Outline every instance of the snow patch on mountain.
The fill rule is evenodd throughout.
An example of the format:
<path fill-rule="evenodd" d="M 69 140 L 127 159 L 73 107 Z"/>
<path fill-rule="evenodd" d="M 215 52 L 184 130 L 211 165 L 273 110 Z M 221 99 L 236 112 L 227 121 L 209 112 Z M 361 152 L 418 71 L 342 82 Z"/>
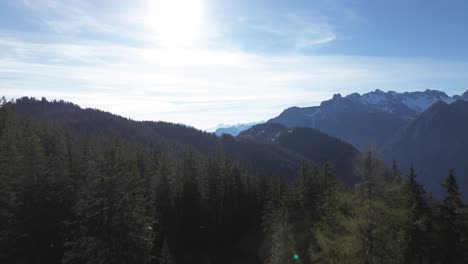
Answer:
<path fill-rule="evenodd" d="M 404 104 L 411 109 L 421 112 L 426 109 L 434 103 L 434 101 L 432 98 L 422 97 L 418 97 L 414 98 L 408 97 L 409 98 L 404 98 L 402 102 Z"/>
<path fill-rule="evenodd" d="M 404 104 L 411 109 L 415 110 L 416 111 L 421 112 L 425 110 L 431 106 L 431 105 L 440 100 L 449 104 L 455 101 L 456 100 L 448 96 L 444 93 L 445 94 L 434 96 L 422 95 L 414 97 L 405 97 L 402 102 Z"/>
<path fill-rule="evenodd" d="M 378 89 L 377 90 L 361 95 L 357 93 L 349 94 L 346 98 L 356 102 L 359 102 L 368 106 L 372 109 L 380 110 L 389 113 L 395 113 L 409 110 L 418 113 L 423 111 L 439 100 L 443 101 L 449 104 L 461 98 L 461 96 L 450 97 L 443 92 L 435 90 L 428 90 L 421 92 L 410 92 L 400 93 L 393 91 L 384 92 Z M 406 110 L 401 108 L 406 108 Z"/>
<path fill-rule="evenodd" d="M 368 93 L 363 95 L 361 98 L 366 102 L 373 105 L 382 103 L 388 99 L 388 95 L 380 90 L 376 90 L 375 92 Z"/>

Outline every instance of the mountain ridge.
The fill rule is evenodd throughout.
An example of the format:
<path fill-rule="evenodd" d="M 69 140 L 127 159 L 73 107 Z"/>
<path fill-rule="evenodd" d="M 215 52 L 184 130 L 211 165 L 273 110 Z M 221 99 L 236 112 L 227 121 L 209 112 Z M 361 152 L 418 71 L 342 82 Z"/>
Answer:
<path fill-rule="evenodd" d="M 413 164 L 418 170 L 420 175 L 419 178 L 427 187 L 437 195 L 439 194 L 442 188 L 440 184 L 445 176 L 448 174 L 449 168 L 453 170 L 459 181 L 461 189 L 468 189 L 468 178 L 465 176 L 468 171 L 468 136 L 468 101 L 458 100 L 450 104 L 440 101 L 435 103 L 425 111 L 416 119 L 396 134 L 389 143 L 382 147 L 382 151 L 388 163 L 395 159 L 400 164 L 402 168 L 407 169 Z"/>
<path fill-rule="evenodd" d="M 213 133 L 209 133 L 184 125 L 165 122 L 141 121 L 136 121 L 106 112 L 94 109 L 82 109 L 77 105 L 61 101 L 48 102 L 47 100 L 36 100 L 32 98 L 21 98 L 15 101 L 16 110 L 27 117 L 38 120 L 46 120 L 60 123 L 74 132 L 83 134 L 98 135 L 116 135 L 145 146 L 154 146 L 163 145 L 172 149 L 175 154 L 181 154 L 185 151 L 187 146 L 191 146 L 196 155 L 215 156 L 219 150 L 224 151 L 228 159 L 240 162 L 247 168 L 257 171 L 270 172 L 287 177 L 293 177 L 304 161 L 312 158 L 312 162 L 319 164 L 325 159 L 314 159 L 317 155 L 305 155 L 294 150 L 285 145 L 276 145 L 246 137 L 235 137 L 228 135 L 218 137 Z M 343 163 L 335 167 L 340 172 L 352 171 L 351 164 Z M 356 181 L 355 174 L 342 175 L 345 182 L 352 182 Z M 351 161 L 358 152 L 353 147 L 347 158 Z M 343 142 L 339 144 L 348 147 L 347 143 Z M 332 157 L 327 157 L 331 160 L 339 160 Z M 347 168 L 340 168 L 343 164 Z M 337 156 L 343 153 L 336 153 Z"/>
<path fill-rule="evenodd" d="M 218 136 L 220 136 L 223 134 L 228 134 L 234 136 L 238 136 L 241 132 L 246 130 L 250 128 L 255 125 L 260 124 L 265 122 L 261 121 L 259 122 L 241 123 L 233 125 L 222 125 L 222 124 L 216 127 L 213 132 Z"/>
<path fill-rule="evenodd" d="M 317 163 L 331 162 L 336 168 L 338 175 L 353 175 L 354 164 L 358 151 L 350 144 L 341 140 L 328 135 L 318 130 L 312 128 L 298 127 L 287 127 L 281 124 L 269 123 L 256 125 L 239 134 L 238 138 L 245 138 L 252 139 L 256 141 L 260 141 L 290 150 L 303 156 Z M 342 177 L 342 180 L 349 184 L 355 183 L 353 177 Z"/>
<path fill-rule="evenodd" d="M 304 107 L 291 107 L 285 110 L 278 116 L 267 121 L 270 122 L 283 124 L 287 126 L 300 126 L 316 128 L 326 133 L 344 140 L 351 143 L 360 150 L 365 149 L 369 144 L 374 145 L 380 145 L 386 142 L 400 128 L 406 125 L 416 118 L 425 110 L 434 103 L 440 100 L 448 103 L 452 103 L 458 99 L 468 100 L 468 91 L 460 96 L 449 96 L 444 92 L 436 90 L 426 90 L 422 92 L 408 92 L 400 93 L 392 91 L 384 92 L 378 89 L 362 95 L 358 93 L 353 93 L 343 97 L 341 94 L 335 94 L 332 99 L 324 101 L 318 106 Z"/>

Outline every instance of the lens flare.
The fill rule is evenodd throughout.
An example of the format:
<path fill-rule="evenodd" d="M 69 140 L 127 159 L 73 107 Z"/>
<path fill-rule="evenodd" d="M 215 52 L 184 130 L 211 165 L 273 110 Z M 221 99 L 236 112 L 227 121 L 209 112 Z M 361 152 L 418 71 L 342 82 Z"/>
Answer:
<path fill-rule="evenodd" d="M 203 29 L 203 0 L 148 0 L 148 8 L 147 23 L 155 32 L 158 43 L 162 45 L 170 47 L 187 46 L 194 45 L 200 39 Z"/>

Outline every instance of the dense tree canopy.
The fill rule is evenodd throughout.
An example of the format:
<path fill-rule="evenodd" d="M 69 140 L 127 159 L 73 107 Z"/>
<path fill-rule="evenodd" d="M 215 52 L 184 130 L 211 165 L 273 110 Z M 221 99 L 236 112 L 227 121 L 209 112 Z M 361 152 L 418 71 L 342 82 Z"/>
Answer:
<path fill-rule="evenodd" d="M 447 191 L 446 198 L 442 202 L 434 201 L 419 182 L 414 167 L 406 175 L 399 170 L 396 163 L 389 169 L 370 153 L 356 160 L 356 174 L 362 178 L 356 185 L 340 182 L 331 163 L 314 164 L 305 160 L 294 180 L 266 171 L 253 171 L 234 160 L 227 159 L 221 147 L 212 155 L 202 155 L 187 144 L 183 151 L 173 149 L 171 144 L 147 144 L 133 141 L 107 131 L 100 134 L 91 134 L 65 126 L 58 121 L 29 119 L 17 113 L 15 105 L 2 101 L 0 109 L 0 263 L 290 263 L 467 263 L 467 215 L 454 174 L 450 172 L 444 185 Z"/>

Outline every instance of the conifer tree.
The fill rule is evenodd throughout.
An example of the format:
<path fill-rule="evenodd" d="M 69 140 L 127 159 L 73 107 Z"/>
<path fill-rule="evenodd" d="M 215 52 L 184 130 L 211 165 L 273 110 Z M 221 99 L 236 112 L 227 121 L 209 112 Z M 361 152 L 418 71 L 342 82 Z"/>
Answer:
<path fill-rule="evenodd" d="M 374 165 L 371 151 L 369 151 L 366 159 L 365 168 L 365 182 L 367 186 L 367 194 L 366 198 L 367 202 L 367 221 L 366 226 L 364 230 L 365 238 L 365 242 L 366 246 L 363 248 L 362 257 L 362 262 L 366 264 L 373 264 L 374 262 L 375 251 L 374 244 L 375 243 L 374 236 L 374 230 L 376 226 L 374 216 L 374 196 L 374 177 L 373 172 Z"/>
<path fill-rule="evenodd" d="M 398 167 L 396 160 L 393 160 L 392 167 L 392 176 L 393 180 L 394 180 L 398 183 L 402 181 L 401 172 L 399 168 Z"/>
<path fill-rule="evenodd" d="M 157 179 L 153 203 L 155 204 L 155 216 L 154 227 L 157 234 L 155 238 L 153 251 L 155 255 L 159 254 L 162 249 L 163 243 L 168 243 L 170 232 L 174 230 L 173 223 L 173 194 L 170 179 L 173 174 L 170 166 L 170 162 L 167 154 L 163 151 L 158 158 Z"/>
<path fill-rule="evenodd" d="M 64 263 L 81 263 L 85 262 L 98 263 L 144 263 L 148 261 L 153 238 L 152 216 L 147 214 L 143 183 L 133 160 L 126 155 L 130 150 L 118 141 L 112 143 L 110 149 L 104 157 L 88 156 L 88 176 L 77 203 L 74 208 L 75 221 L 70 224 L 71 231 L 67 244 L 68 250 L 64 259 Z"/>
<path fill-rule="evenodd" d="M 179 195 L 177 205 L 178 209 L 178 213 L 177 217 L 179 221 L 179 226 L 177 230 L 178 245 L 177 255 L 189 259 L 194 263 L 199 258 L 201 253 L 200 249 L 201 245 L 201 230 L 203 228 L 201 221 L 201 198 L 199 180 L 199 168 L 196 161 L 191 147 L 189 147 L 181 164 L 181 173 L 182 189 Z"/>
<path fill-rule="evenodd" d="M 3 99 L 0 108 L 0 250 L 0 262 L 7 262 L 9 257 L 12 253 L 12 249 L 11 245 L 15 236 L 13 222 L 17 205 L 18 177 L 21 171 L 21 165 L 22 163 L 19 146 L 19 120 L 11 106 L 6 105 Z"/>
<path fill-rule="evenodd" d="M 466 228 L 462 213 L 463 202 L 462 204 L 461 196 L 457 182 L 453 174 L 452 170 L 450 170 L 448 177 L 443 185 L 447 192 L 447 194 L 440 207 L 442 222 L 442 228 L 441 261 L 445 263 L 464 263 L 468 260 L 466 251 L 468 250 L 466 243 L 467 241 L 465 236 L 466 232 Z"/>
<path fill-rule="evenodd" d="M 141 144 L 112 135 L 105 128 L 100 135 L 88 133 L 94 123 L 87 124 L 83 130 L 64 126 L 58 121 L 27 119 L 16 113 L 15 104 L 0 99 L 0 263 L 166 263 L 227 263 L 235 255 L 244 255 L 250 249 L 238 248 L 248 245 L 255 256 L 258 250 L 266 263 L 467 263 L 467 216 L 457 182 L 451 170 L 443 186 L 448 191 L 445 199 L 439 202 L 427 195 L 412 165 L 407 177 L 403 177 L 395 161 L 391 167 L 386 167 L 370 152 L 366 156 L 358 158 L 357 172 L 363 179 L 354 186 L 338 183 L 332 164 L 326 162 L 317 167 L 305 161 L 295 179 L 275 176 L 273 171 L 257 175 L 219 153 L 213 158 L 207 158 L 198 146 L 181 155 L 179 146 L 161 140 L 154 144 Z M 43 101 L 32 101 L 35 111 L 46 111 Z M 62 103 L 56 102 L 57 109 L 51 112 L 67 109 Z M 263 235 L 255 232 L 261 223 L 264 229 Z M 258 249 L 254 246 L 261 238 L 264 242 Z"/>
<path fill-rule="evenodd" d="M 429 222 L 429 209 L 424 188 L 416 179 L 417 175 L 413 166 L 411 165 L 409 175 L 405 181 L 406 195 L 407 222 L 404 224 L 405 228 L 405 237 L 406 248 L 404 251 L 405 259 L 410 262 L 414 261 L 420 263 L 426 261 L 429 254 L 428 250 L 430 247 L 430 242 L 428 234 Z"/>
<path fill-rule="evenodd" d="M 289 216 L 287 208 L 283 203 L 279 208 L 273 211 L 267 215 L 268 221 L 265 232 L 269 234 L 271 243 L 270 248 L 269 255 L 266 262 L 268 264 L 274 264 L 301 263 L 301 262 L 297 253 L 291 227 L 289 220 Z"/>
<path fill-rule="evenodd" d="M 227 195 L 229 196 L 228 201 L 229 205 L 228 206 L 231 211 L 231 218 L 232 224 L 230 228 L 231 232 L 230 239 L 234 240 L 238 238 L 241 233 L 241 223 L 243 219 L 242 213 L 245 213 L 244 208 L 244 185 L 242 179 L 242 174 L 238 165 L 234 164 L 230 170 L 231 186 L 228 191 Z"/>
<path fill-rule="evenodd" d="M 209 159 L 207 163 L 208 167 L 206 173 L 206 192 L 205 197 L 207 216 L 207 221 L 206 219 L 207 226 L 208 238 L 210 241 L 210 247 L 216 247 L 220 241 L 223 232 L 221 222 L 222 224 L 223 196 L 223 174 L 224 168 L 223 161 L 219 159 Z"/>
<path fill-rule="evenodd" d="M 65 179 L 66 176 L 55 172 L 47 167 L 56 156 L 52 153 L 47 153 L 45 147 L 54 148 L 54 146 L 50 145 L 45 146 L 46 140 L 41 135 L 46 135 L 47 131 L 43 130 L 29 122 L 25 121 L 21 129 L 23 133 L 20 145 L 22 152 L 22 170 L 17 172 L 18 181 L 17 190 L 17 195 L 18 203 L 16 209 L 14 223 L 16 236 L 14 240 L 16 251 L 16 259 L 31 263 L 57 263 L 61 257 L 61 227 L 62 221 L 66 219 L 67 211 L 68 208 L 64 202 L 68 199 L 60 197 L 61 188 L 66 186 L 62 184 L 62 175 Z"/>

